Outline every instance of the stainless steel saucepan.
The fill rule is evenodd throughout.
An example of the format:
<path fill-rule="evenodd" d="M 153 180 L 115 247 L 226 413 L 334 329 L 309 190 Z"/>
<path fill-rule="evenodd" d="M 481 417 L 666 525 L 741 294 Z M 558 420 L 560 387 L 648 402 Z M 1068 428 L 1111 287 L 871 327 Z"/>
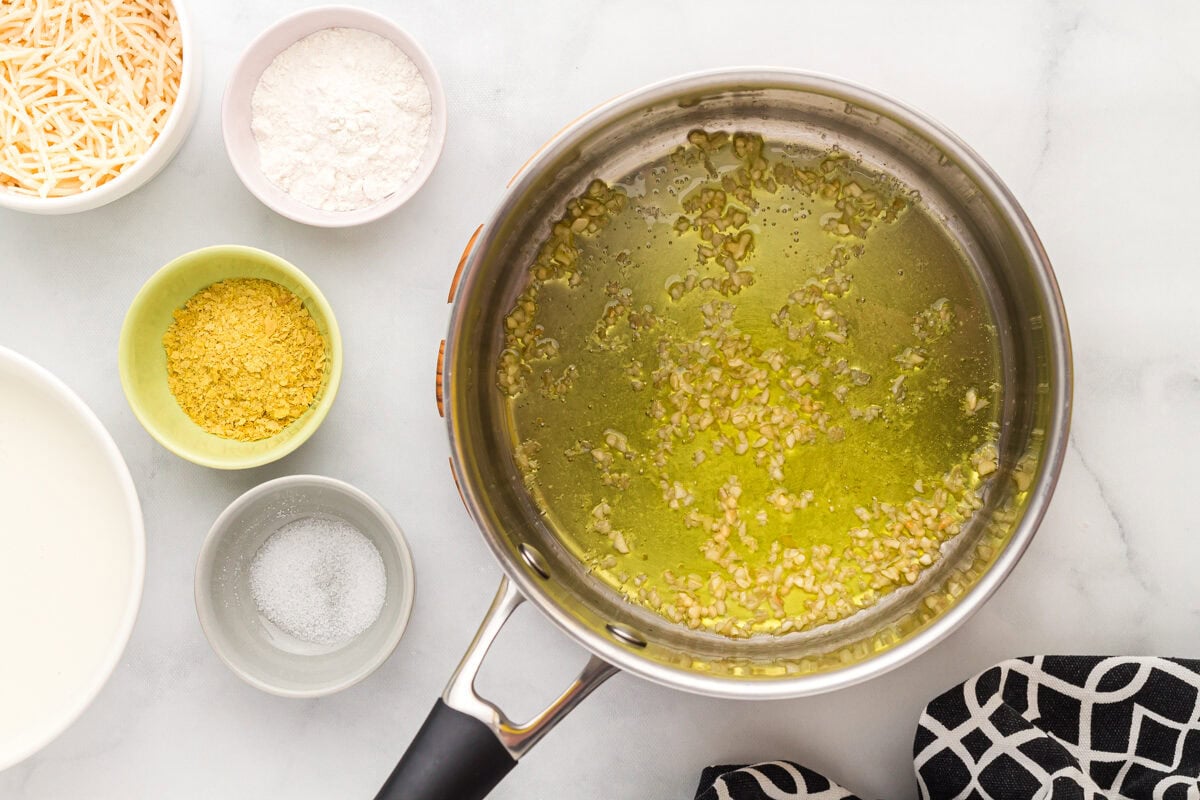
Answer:
<path fill-rule="evenodd" d="M 823 76 L 785 70 L 724 70 L 686 76 L 631 93 L 589 113 L 560 133 L 524 167 L 491 220 L 473 237 L 451 296 L 454 306 L 444 349 L 444 411 L 450 435 L 453 471 L 467 507 L 506 574 L 494 602 L 460 666 L 408 751 L 377 796 L 389 800 L 473 800 L 484 797 L 532 746 L 581 700 L 618 669 L 676 689 L 722 697 L 752 699 L 790 698 L 824 692 L 866 680 L 904 663 L 948 635 L 992 594 L 1029 545 L 1053 492 L 1067 442 L 1071 400 L 1071 355 L 1064 310 L 1048 259 L 1030 223 L 1007 188 L 970 148 L 933 120 L 871 90 Z M 695 128 L 753 131 L 771 139 L 825 148 L 835 144 L 920 191 L 923 201 L 967 253 L 998 327 L 1002 362 L 1001 466 L 988 484 L 984 507 L 916 584 L 835 626 L 787 635 L 734 640 L 680 626 L 625 601 L 573 556 L 531 501 L 512 456 L 510 424 L 495 379 L 506 313 L 527 278 L 526 268 L 567 201 L 594 179 L 618 180 L 671 151 Z M 515 607 L 528 599 L 592 655 L 576 680 L 548 708 L 527 723 L 515 722 L 474 690 L 474 680 L 489 647 Z M 1020 458 L 1037 461 L 1032 483 L 1012 479 Z"/>

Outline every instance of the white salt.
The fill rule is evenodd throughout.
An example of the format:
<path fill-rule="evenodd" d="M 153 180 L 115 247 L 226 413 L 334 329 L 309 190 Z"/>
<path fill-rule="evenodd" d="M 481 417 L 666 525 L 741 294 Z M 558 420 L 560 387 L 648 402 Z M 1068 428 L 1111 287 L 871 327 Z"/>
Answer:
<path fill-rule="evenodd" d="M 286 633 L 309 643 L 328 645 L 343 644 L 369 628 L 379 618 L 386 596 L 386 573 L 383 561 L 374 544 L 354 527 L 342 521 L 309 516 L 289 523 L 270 536 L 256 554 L 250 566 L 250 586 L 254 601 L 263 615 Z"/>

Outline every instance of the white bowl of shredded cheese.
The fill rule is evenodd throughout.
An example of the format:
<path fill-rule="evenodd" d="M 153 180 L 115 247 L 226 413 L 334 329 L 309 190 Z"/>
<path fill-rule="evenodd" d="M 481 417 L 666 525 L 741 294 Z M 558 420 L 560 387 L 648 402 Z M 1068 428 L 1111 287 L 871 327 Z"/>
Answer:
<path fill-rule="evenodd" d="M 152 179 L 173 157 L 186 138 L 198 111 L 200 74 L 198 47 L 184 0 L 117 0 L 99 5 L 63 0 L 5 0 L 0 18 L 0 53 L 9 68 L 0 72 L 0 150 L 0 207 L 37 214 L 65 214 L 93 209 L 124 196 Z"/>
<path fill-rule="evenodd" d="M 377 220 L 409 200 L 430 176 L 443 149 L 446 127 L 446 103 L 440 80 L 428 56 L 411 36 L 382 15 L 347 6 L 328 6 L 301 11 L 271 26 L 249 46 L 227 82 L 222 108 L 222 126 L 227 153 L 238 176 L 255 197 L 278 213 L 297 222 L 322 227 L 347 227 Z"/>

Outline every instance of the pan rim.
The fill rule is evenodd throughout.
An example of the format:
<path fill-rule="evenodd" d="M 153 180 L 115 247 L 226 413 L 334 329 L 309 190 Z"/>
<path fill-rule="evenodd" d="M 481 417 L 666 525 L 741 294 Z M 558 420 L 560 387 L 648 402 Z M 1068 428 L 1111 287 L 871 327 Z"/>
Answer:
<path fill-rule="evenodd" d="M 808 675 L 773 677 L 720 676 L 688 670 L 652 660 L 636 649 L 628 648 L 579 623 L 549 595 L 504 547 L 500 536 L 488 530 L 478 492 L 463 468 L 462 438 L 455 435 L 455 415 L 447 408 L 446 419 L 454 474 L 470 516 L 506 575 L 557 627 L 595 656 L 653 683 L 697 694 L 721 698 L 770 700 L 808 696 L 854 685 L 899 667 L 938 644 L 960 626 L 994 594 L 1024 554 L 1044 518 L 1057 484 L 1067 449 L 1073 398 L 1073 369 L 1070 335 L 1061 293 L 1048 256 L 1037 233 L 1013 194 L 990 166 L 963 140 L 929 115 L 865 86 L 821 73 L 777 67 L 736 67 L 694 72 L 670 78 L 620 96 L 576 119 L 531 159 L 507 189 L 471 251 L 451 310 L 444 362 L 445 397 L 456 397 L 455 355 L 464 321 L 465 298 L 470 296 L 478 273 L 475 266 L 493 244 L 497 224 L 531 185 L 546 164 L 552 163 L 582 137 L 636 108 L 666 100 L 683 92 L 723 87 L 734 81 L 758 88 L 792 88 L 825 94 L 894 118 L 936 143 L 982 188 L 1015 233 L 1015 238 L 1033 265 L 1040 299 L 1044 302 L 1045 328 L 1049 331 L 1050 409 L 1040 476 L 1021 519 L 1002 551 L 975 583 L 956 603 L 902 642 L 854 664 Z"/>

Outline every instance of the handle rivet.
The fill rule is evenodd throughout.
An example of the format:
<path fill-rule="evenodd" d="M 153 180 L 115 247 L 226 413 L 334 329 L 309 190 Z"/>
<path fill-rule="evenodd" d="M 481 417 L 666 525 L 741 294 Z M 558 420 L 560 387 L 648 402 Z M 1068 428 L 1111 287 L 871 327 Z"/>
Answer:
<path fill-rule="evenodd" d="M 518 549 L 522 557 L 529 566 L 544 579 L 550 579 L 550 574 L 549 567 L 543 555 L 536 548 L 526 543 L 521 543 Z"/>
<path fill-rule="evenodd" d="M 606 625 L 607 631 L 616 639 L 623 643 L 636 648 L 645 648 L 647 644 L 646 640 L 639 634 L 630 627 L 620 624 L 610 623 Z"/>

